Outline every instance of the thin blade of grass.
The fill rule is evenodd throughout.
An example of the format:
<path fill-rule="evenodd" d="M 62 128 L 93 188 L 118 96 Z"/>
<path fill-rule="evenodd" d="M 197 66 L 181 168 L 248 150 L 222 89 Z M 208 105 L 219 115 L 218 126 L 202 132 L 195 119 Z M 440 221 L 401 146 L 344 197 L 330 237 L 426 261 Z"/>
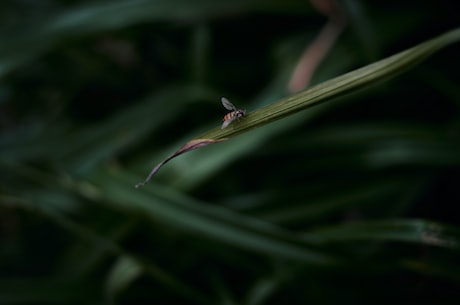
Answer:
<path fill-rule="evenodd" d="M 272 104 L 254 111 L 241 119 L 241 121 L 231 125 L 225 129 L 215 128 L 195 138 L 196 139 L 223 140 L 237 135 L 297 113 L 310 107 L 324 102 L 333 100 L 341 95 L 354 92 L 373 85 L 378 82 L 396 76 L 402 72 L 412 67 L 436 51 L 450 44 L 460 40 L 460 29 L 456 29 L 431 40 L 420 44 L 412 48 L 377 62 L 348 73 L 281 100 Z"/>
<path fill-rule="evenodd" d="M 460 230 L 454 227 L 444 224 L 418 219 L 396 219 L 394 220 L 384 220 L 360 222 L 335 226 L 331 228 L 320 229 L 304 235 L 304 238 L 309 241 L 315 241 L 321 243 L 361 241 L 398 241 L 442 247 L 460 251 Z"/>
<path fill-rule="evenodd" d="M 389 57 L 317 85 L 311 88 L 280 100 L 274 103 L 250 113 L 239 123 L 225 129 L 216 128 L 196 138 L 220 139 L 228 138 L 267 124 L 324 102 L 329 101 L 342 95 L 354 92 L 371 86 L 383 80 L 390 79 L 411 68 L 435 52 L 447 46 L 460 40 L 460 28 L 459 28 L 443 34 L 435 38 Z"/>
<path fill-rule="evenodd" d="M 325 254 L 313 248 L 290 232 L 269 223 L 221 208 L 203 204 L 169 189 L 163 189 L 157 186 L 138 190 L 134 189 L 126 179 L 100 172 L 91 179 L 99 189 L 101 198 L 105 202 L 110 202 L 112 208 L 121 209 L 126 212 L 142 215 L 154 223 L 160 222 L 168 226 L 174 227 L 188 232 L 192 232 L 196 235 L 226 243 L 239 248 L 264 254 L 269 256 L 314 263 L 331 263 L 336 260 L 330 255 Z"/>

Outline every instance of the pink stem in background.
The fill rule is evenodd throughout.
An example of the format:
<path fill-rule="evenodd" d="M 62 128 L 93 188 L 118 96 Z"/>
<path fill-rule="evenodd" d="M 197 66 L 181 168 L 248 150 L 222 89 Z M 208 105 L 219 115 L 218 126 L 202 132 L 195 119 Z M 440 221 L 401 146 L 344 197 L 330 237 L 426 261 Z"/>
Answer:
<path fill-rule="evenodd" d="M 306 49 L 300 59 L 293 73 L 288 85 L 288 91 L 291 93 L 297 92 L 307 87 L 310 82 L 312 77 L 318 66 L 331 48 L 346 25 L 345 15 L 338 5 L 332 0 L 310 0 L 316 9 L 329 17 L 329 21 L 322 29 L 316 38 Z"/>

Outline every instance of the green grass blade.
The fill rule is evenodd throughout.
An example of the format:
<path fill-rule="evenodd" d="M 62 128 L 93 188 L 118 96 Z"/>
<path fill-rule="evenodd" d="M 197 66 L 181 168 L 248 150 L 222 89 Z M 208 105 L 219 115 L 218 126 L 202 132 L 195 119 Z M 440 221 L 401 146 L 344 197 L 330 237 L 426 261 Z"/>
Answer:
<path fill-rule="evenodd" d="M 158 186 L 142 189 L 135 189 L 130 182 L 123 178 L 109 175 L 105 173 L 98 173 L 91 179 L 98 188 L 102 200 L 111 203 L 111 207 L 137 215 L 142 215 L 149 221 L 153 223 L 162 223 L 167 226 L 176 228 L 208 239 L 212 239 L 242 249 L 274 257 L 313 263 L 330 263 L 336 260 L 329 255 L 324 254 L 313 248 L 303 240 L 278 226 L 241 214 L 236 213 L 230 210 L 203 204 L 170 189 L 164 189 Z"/>
<path fill-rule="evenodd" d="M 433 39 L 379 61 L 327 81 L 299 93 L 280 100 L 272 104 L 252 112 L 239 122 L 232 124 L 225 129 L 216 128 L 196 138 L 219 139 L 228 138 L 261 126 L 265 125 L 313 106 L 333 99 L 345 94 L 355 92 L 373 85 L 380 81 L 394 77 L 416 65 L 430 55 L 448 45 L 456 42 L 460 40 L 460 28 L 448 32 Z"/>
<path fill-rule="evenodd" d="M 454 249 L 458 251 L 460 248 L 460 231 L 454 227 L 430 221 L 414 219 L 397 219 L 393 220 L 385 220 L 361 222 L 350 224 L 341 225 L 312 232 L 304 235 L 307 240 L 321 242 L 339 242 L 362 241 L 394 241 L 415 243 Z"/>

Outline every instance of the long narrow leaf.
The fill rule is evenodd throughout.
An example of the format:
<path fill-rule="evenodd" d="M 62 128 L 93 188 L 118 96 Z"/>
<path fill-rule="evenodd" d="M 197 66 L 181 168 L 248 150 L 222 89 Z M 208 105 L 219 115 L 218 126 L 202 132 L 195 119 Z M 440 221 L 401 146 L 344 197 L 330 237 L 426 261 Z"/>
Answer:
<path fill-rule="evenodd" d="M 158 222 L 181 229 L 187 232 L 193 232 L 197 235 L 217 240 L 245 250 L 258 252 L 270 256 L 307 262 L 324 263 L 330 263 L 335 260 L 329 255 L 324 254 L 312 247 L 306 242 L 280 227 L 225 209 L 204 205 L 184 196 L 177 197 L 173 194 L 157 187 L 154 189 L 150 188 L 148 192 L 134 188 L 124 179 L 117 178 L 104 173 L 99 173 L 92 179 L 97 186 L 104 201 L 111 202 L 111 206 L 136 214 L 142 215 L 151 221 Z"/>
<path fill-rule="evenodd" d="M 197 137 L 193 140 L 201 139 L 214 140 L 217 142 L 248 131 L 254 128 L 262 126 L 296 113 L 310 107 L 333 99 L 345 94 L 357 91 L 375 84 L 380 81 L 393 77 L 410 68 L 430 55 L 440 49 L 450 44 L 460 40 L 460 29 L 456 29 L 429 41 L 422 43 L 417 46 L 377 62 L 335 78 L 294 95 L 283 99 L 270 105 L 257 110 L 249 114 L 240 121 L 235 123 L 224 129 L 216 128 Z M 147 181 L 156 173 L 159 168 L 158 166 L 148 178 Z M 159 163 L 160 167 L 165 163 Z M 171 160 L 173 158 L 168 158 L 167 161 Z"/>
<path fill-rule="evenodd" d="M 460 248 L 460 232 L 457 228 L 447 225 L 424 220 L 399 219 L 395 220 L 385 220 L 361 222 L 336 226 L 332 228 L 321 229 L 304 235 L 305 239 L 309 241 L 315 241 L 321 243 L 339 242 L 360 241 L 394 241 L 416 243 L 442 247 L 459 250 Z"/>
<path fill-rule="evenodd" d="M 407 70 L 437 51 L 447 46 L 460 40 L 460 28 L 448 32 L 433 39 L 420 44 L 414 47 L 379 61 L 340 76 L 320 84 L 294 95 L 290 96 L 279 101 L 250 113 L 244 119 L 230 127 L 223 130 L 216 128 L 196 138 L 219 139 L 228 138 L 247 131 L 254 128 L 259 127 L 293 114 L 313 106 L 333 99 L 345 94 L 355 92 L 375 84 L 380 81 L 394 77 Z"/>

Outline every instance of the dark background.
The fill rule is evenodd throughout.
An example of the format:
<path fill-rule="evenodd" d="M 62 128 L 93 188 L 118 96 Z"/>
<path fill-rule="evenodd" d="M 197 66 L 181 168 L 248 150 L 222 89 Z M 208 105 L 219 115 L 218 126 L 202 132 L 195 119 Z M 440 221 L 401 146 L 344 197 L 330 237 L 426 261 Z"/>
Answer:
<path fill-rule="evenodd" d="M 312 108 L 229 140 L 179 157 L 166 165 L 145 189 L 133 189 L 155 165 L 188 140 L 220 124 L 225 111 L 219 102 L 222 95 L 249 112 L 288 95 L 286 85 L 298 58 L 328 20 L 305 1 L 221 1 L 207 0 L 83 1 L 63 1 L 5 1 L 0 4 L 0 304 L 283 304 L 457 304 L 460 296 L 459 216 L 460 132 L 459 44 L 450 45 L 396 78 Z M 451 1 L 344 1 L 340 2 L 348 17 L 348 26 L 316 72 L 314 85 L 424 42 L 459 26 L 458 12 Z"/>

